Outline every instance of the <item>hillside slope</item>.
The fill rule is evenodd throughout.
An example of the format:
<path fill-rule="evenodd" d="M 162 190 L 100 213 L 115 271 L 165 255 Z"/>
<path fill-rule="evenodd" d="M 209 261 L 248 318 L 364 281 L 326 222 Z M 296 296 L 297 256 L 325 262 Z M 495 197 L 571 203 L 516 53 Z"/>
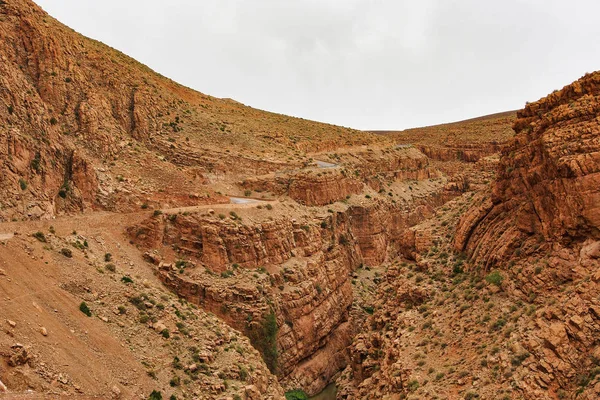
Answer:
<path fill-rule="evenodd" d="M 600 332 L 599 271 L 600 265 L 600 135 L 600 72 L 594 72 L 534 103 L 518 113 L 514 126 L 515 136 L 503 147 L 494 182 L 486 188 L 469 192 L 439 208 L 434 217 L 412 228 L 404 237 L 407 261 L 398 260 L 388 268 L 378 291 L 374 314 L 354 341 L 350 351 L 352 361 L 338 382 L 342 388 L 339 399 L 373 398 L 558 399 L 597 399 L 600 395 L 600 347 L 597 339 Z"/>
<path fill-rule="evenodd" d="M 469 162 L 474 162 L 483 157 L 499 152 L 503 144 L 507 142 L 513 135 L 511 127 L 516 116 L 516 111 L 509 111 L 470 119 L 462 121 L 425 127 L 409 129 L 402 131 L 378 131 L 374 132 L 392 138 L 395 142 L 403 144 L 411 144 L 418 148 L 429 157 L 435 160 L 446 161 L 458 159 Z"/>
<path fill-rule="evenodd" d="M 147 201 L 161 201 L 169 193 L 169 200 L 184 203 L 190 194 L 215 195 L 204 185 L 217 174 L 244 169 L 265 173 L 282 166 L 299 166 L 308 160 L 306 153 L 386 141 L 374 135 L 257 110 L 233 101 L 214 98 L 191 90 L 159 75 L 140 63 L 105 45 L 77 34 L 48 15 L 30 0 L 9 0 L 0 4 L 0 105 L 0 154 L 2 161 L 0 173 L 0 219 L 49 217 L 57 213 L 91 208 L 126 209 Z"/>

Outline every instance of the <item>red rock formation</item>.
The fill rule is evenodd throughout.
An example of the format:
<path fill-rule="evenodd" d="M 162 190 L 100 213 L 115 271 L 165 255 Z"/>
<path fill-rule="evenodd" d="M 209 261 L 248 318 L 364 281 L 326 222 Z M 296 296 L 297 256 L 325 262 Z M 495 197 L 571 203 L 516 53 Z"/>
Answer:
<path fill-rule="evenodd" d="M 248 223 L 241 210 L 241 220 L 234 216 L 221 219 L 213 215 L 200 213 L 154 216 L 138 226 L 129 227 L 128 234 L 135 242 L 147 248 L 174 248 L 182 255 L 198 262 L 197 273 L 181 274 L 178 268 L 167 266 L 159 270 L 160 278 L 179 295 L 213 312 L 238 329 L 250 334 L 253 326 L 248 321 L 261 321 L 271 308 L 275 313 L 278 323 L 277 346 L 279 350 L 278 371 L 287 387 L 301 387 L 309 393 L 317 393 L 329 383 L 329 379 L 348 364 L 348 354 L 345 350 L 349 344 L 356 328 L 348 324 L 348 310 L 353 301 L 350 279 L 351 274 L 360 264 L 379 265 L 397 252 L 401 235 L 404 230 L 431 215 L 433 208 L 447 200 L 446 195 L 434 193 L 431 197 L 426 198 L 406 209 L 392 203 L 375 200 L 368 206 L 349 206 L 346 211 L 330 214 L 322 221 L 298 222 L 287 217 Z M 232 264 L 239 265 L 238 270 L 253 270 L 262 266 L 271 273 L 270 279 L 260 278 L 255 284 L 248 278 L 232 284 L 229 278 L 221 279 L 206 273 L 205 269 L 230 274 Z"/>
<path fill-rule="evenodd" d="M 378 191 L 384 187 L 384 182 L 390 182 L 412 180 L 422 180 L 442 177 L 440 172 L 429 165 L 429 159 L 416 149 L 410 148 L 390 148 L 382 150 L 360 151 L 330 155 L 330 161 L 342 163 L 333 168 L 315 168 L 285 172 L 280 172 L 270 175 L 248 178 L 241 182 L 241 187 L 259 192 L 267 191 L 279 195 L 286 195 L 302 204 L 310 206 L 321 206 L 343 200 L 351 195 L 361 193 L 365 184 Z"/>
<path fill-rule="evenodd" d="M 295 146 L 311 151 L 386 142 L 383 138 L 361 132 L 263 112 L 235 102 L 213 98 L 176 84 L 116 50 L 77 34 L 48 15 L 30 0 L 13 0 L 0 4 L 0 100 L 0 158 L 0 217 L 4 220 L 28 216 L 33 218 L 50 217 L 58 212 L 79 211 L 96 207 L 129 210 L 151 200 L 154 193 L 171 192 L 171 203 L 180 203 L 189 193 L 211 191 L 202 187 L 208 180 L 194 180 L 195 188 L 191 189 L 189 176 L 233 175 L 244 169 L 245 173 L 266 174 L 282 168 L 297 167 L 303 163 L 300 157 L 289 157 Z M 133 180 L 119 186 L 128 173 L 132 176 L 143 176 L 146 187 Z M 274 148 L 280 148 L 285 155 L 266 157 Z M 155 164 L 158 158 L 163 163 L 159 169 Z"/>
<path fill-rule="evenodd" d="M 600 239 L 600 147 L 597 142 L 600 123 L 597 117 L 600 110 L 600 73 L 593 73 L 535 103 L 529 104 L 518 116 L 515 126 L 516 136 L 503 151 L 491 198 L 482 202 L 481 207 L 466 214 L 457 234 L 456 246 L 458 250 L 467 250 L 476 257 L 490 263 L 504 258 L 519 245 L 523 239 L 535 235 L 542 235 L 546 240 L 567 243 L 577 242 L 589 238 Z"/>
<path fill-rule="evenodd" d="M 499 152 L 501 149 L 501 145 L 494 143 L 485 143 L 487 144 L 475 145 L 463 144 L 459 147 L 448 147 L 428 145 L 421 144 L 417 145 L 420 151 L 424 153 L 428 157 L 434 160 L 443 161 L 449 161 L 476 162 L 485 157 Z"/>
<path fill-rule="evenodd" d="M 597 251 L 600 241 L 600 74 L 595 72 L 535 103 L 531 103 L 520 113 L 514 127 L 517 135 L 502 152 L 497 179 L 490 196 L 481 195 L 473 208 L 463 215 L 457 231 L 454 248 L 468 253 L 474 261 L 488 266 L 495 265 L 504 270 L 511 281 L 503 287 L 510 296 L 538 303 L 541 308 L 534 318 L 534 325 L 521 341 L 522 345 L 535 359 L 529 363 L 530 372 L 518 385 L 525 399 L 550 398 L 546 393 L 579 393 L 581 398 L 591 399 L 600 396 L 600 382 L 593 385 L 599 348 L 594 338 L 600 334 L 600 319 L 598 298 L 597 271 L 600 266 Z"/>
<path fill-rule="evenodd" d="M 243 181 L 241 186 L 245 188 L 261 192 L 266 191 L 279 195 L 286 195 L 300 203 L 309 206 L 320 206 L 330 204 L 344 199 L 349 195 L 361 193 L 363 190 L 363 184 L 359 181 L 346 176 L 346 172 L 336 169 L 329 170 L 316 170 L 300 171 L 287 175 L 249 178 Z"/>

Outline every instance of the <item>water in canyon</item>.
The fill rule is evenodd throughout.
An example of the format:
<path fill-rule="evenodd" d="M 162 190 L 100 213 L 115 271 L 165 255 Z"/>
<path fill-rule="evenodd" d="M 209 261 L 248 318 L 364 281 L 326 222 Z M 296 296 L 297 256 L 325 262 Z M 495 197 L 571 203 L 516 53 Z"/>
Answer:
<path fill-rule="evenodd" d="M 337 389 L 336 385 L 333 383 L 329 385 L 323 390 L 323 391 L 315 396 L 310 398 L 310 400 L 335 400 L 336 398 L 337 393 Z"/>

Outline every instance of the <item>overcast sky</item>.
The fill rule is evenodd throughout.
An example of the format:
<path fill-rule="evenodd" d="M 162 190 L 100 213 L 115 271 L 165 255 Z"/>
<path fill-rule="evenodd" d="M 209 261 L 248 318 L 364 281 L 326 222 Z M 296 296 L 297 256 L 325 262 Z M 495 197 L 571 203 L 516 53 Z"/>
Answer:
<path fill-rule="evenodd" d="M 360 129 L 400 129 L 452 121 L 523 107 L 526 101 L 533 101 L 600 67 L 600 1 L 589 0 L 298 0 L 35 0 L 49 13 L 77 31 L 114 47 L 141 61 L 160 73 L 201 92 L 219 97 L 230 97 L 253 107 Z"/>

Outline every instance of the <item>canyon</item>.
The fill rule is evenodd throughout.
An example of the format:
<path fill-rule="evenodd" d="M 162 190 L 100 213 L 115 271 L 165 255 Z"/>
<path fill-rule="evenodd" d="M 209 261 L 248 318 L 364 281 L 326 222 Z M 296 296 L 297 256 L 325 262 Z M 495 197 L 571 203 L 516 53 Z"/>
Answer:
<path fill-rule="evenodd" d="M 29 0 L 0 1 L 0 120 L 0 325 L 0 393 L 15 398 L 112 398 L 277 399 L 314 396 L 324 391 L 340 399 L 466 398 L 593 399 L 600 397 L 598 270 L 600 266 L 600 73 L 593 73 L 519 110 L 454 123 L 397 132 L 364 132 L 253 109 L 235 101 L 208 96 L 175 83 L 116 50 L 73 32 Z"/>

